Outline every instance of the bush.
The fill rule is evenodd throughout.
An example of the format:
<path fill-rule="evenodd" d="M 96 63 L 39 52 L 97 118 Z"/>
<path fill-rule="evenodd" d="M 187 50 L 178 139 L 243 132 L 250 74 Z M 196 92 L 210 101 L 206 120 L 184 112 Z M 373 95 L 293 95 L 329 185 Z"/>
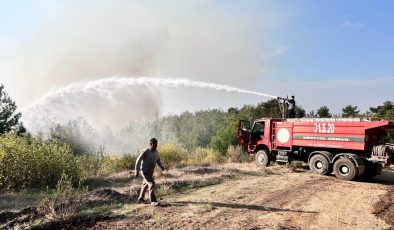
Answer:
<path fill-rule="evenodd" d="M 65 221 L 75 216 L 76 215 L 81 204 L 80 199 L 80 195 L 78 189 L 74 189 L 72 185 L 72 181 L 70 177 L 63 173 L 56 186 L 57 187 L 52 195 L 48 195 L 42 200 L 40 205 L 39 212 L 45 216 L 48 219 L 52 221 Z"/>
<path fill-rule="evenodd" d="M 135 154 L 123 154 L 120 160 L 121 160 L 120 169 L 123 170 L 134 170 L 135 166 L 135 163 L 138 156 Z"/>
<path fill-rule="evenodd" d="M 84 179 L 88 178 L 90 176 L 101 176 L 125 170 L 130 170 L 134 169 L 137 155 L 127 154 L 117 155 L 119 154 L 104 155 L 103 149 L 101 149 L 96 153 L 91 153 L 82 155 L 77 157 L 78 164 L 78 168 L 80 168 L 81 174 L 81 178 Z"/>
<path fill-rule="evenodd" d="M 100 174 L 102 167 L 104 159 L 104 155 L 100 154 L 92 153 L 88 153 L 90 154 L 85 154 L 77 157 L 77 165 L 81 172 L 81 180 L 83 180 L 91 176 L 96 176 Z"/>
<path fill-rule="evenodd" d="M 34 138 L 30 137 L 22 137 L 12 134 L 0 135 L 0 190 L 7 190 L 18 191 L 29 188 L 37 188 L 54 187 L 57 183 L 63 174 L 67 175 L 74 185 L 91 176 L 104 175 L 125 170 L 129 170 L 134 168 L 137 155 L 126 154 L 120 155 L 105 155 L 102 147 L 97 152 L 74 156 L 73 148 L 68 144 L 56 141 L 44 140 L 39 137 Z"/>
<path fill-rule="evenodd" d="M 240 163 L 249 162 L 253 161 L 254 158 L 252 157 L 247 153 L 245 153 L 241 146 L 232 146 L 232 145 L 228 147 L 226 154 L 226 161 L 230 163 Z"/>
<path fill-rule="evenodd" d="M 176 167 L 184 165 L 186 160 L 187 160 L 187 150 L 182 145 L 174 143 L 167 143 L 167 144 L 160 145 L 158 150 L 161 161 L 162 162 L 167 165 L 167 167 L 171 168 L 172 167 Z"/>
<path fill-rule="evenodd" d="M 104 156 L 102 165 L 100 171 L 99 175 L 106 175 L 117 172 L 134 169 L 135 163 L 137 156 L 135 155 L 130 155 L 128 154 L 118 155 L 113 154 L 111 155 Z"/>
<path fill-rule="evenodd" d="M 12 134 L 0 135 L 0 189 L 15 190 L 19 190 L 31 187 L 39 187 L 54 186 L 60 178 L 63 172 L 69 176 L 73 183 L 77 183 L 80 179 L 81 174 L 71 148 L 66 144 L 57 142 L 45 141 L 40 138 L 22 137 Z"/>
<path fill-rule="evenodd" d="M 187 162 L 188 162 L 188 165 L 203 166 L 207 166 L 213 164 L 221 163 L 225 160 L 224 159 L 223 155 L 218 151 L 212 148 L 207 148 L 197 147 L 193 152 L 189 158 Z"/>

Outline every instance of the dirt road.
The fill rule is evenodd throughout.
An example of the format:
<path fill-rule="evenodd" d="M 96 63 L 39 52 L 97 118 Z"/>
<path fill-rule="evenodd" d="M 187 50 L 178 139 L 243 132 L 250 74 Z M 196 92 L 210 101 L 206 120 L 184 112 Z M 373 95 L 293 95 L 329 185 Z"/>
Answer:
<path fill-rule="evenodd" d="M 227 165 L 228 168 L 235 167 L 240 170 L 240 175 L 231 179 L 226 179 L 222 183 L 191 190 L 181 193 L 174 193 L 164 196 L 163 207 L 153 207 L 148 204 L 139 204 L 131 203 L 118 210 L 125 214 L 124 218 L 97 222 L 90 226 L 84 226 L 92 229 L 369 229 L 393 229 L 393 226 L 382 220 L 394 211 L 388 191 L 392 191 L 394 184 L 394 172 L 388 171 L 368 182 L 353 182 L 337 180 L 334 176 L 323 176 L 315 175 L 306 170 L 294 170 L 285 166 L 273 166 L 263 171 L 251 164 Z"/>

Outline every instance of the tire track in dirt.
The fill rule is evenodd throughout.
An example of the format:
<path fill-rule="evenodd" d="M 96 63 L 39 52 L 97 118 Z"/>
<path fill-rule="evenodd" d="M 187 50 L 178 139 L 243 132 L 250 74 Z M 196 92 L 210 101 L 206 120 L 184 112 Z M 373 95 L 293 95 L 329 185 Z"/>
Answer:
<path fill-rule="evenodd" d="M 308 173 L 303 175 L 301 180 L 294 177 L 292 183 L 281 189 L 268 193 L 265 191 L 261 191 L 255 194 L 254 195 L 256 204 L 266 207 L 265 212 L 253 214 L 258 218 L 247 218 L 240 227 L 243 229 L 263 229 L 267 228 L 274 229 L 301 229 L 304 227 L 299 224 L 300 215 L 304 217 L 305 221 L 311 223 L 318 212 L 310 211 L 303 211 L 302 204 L 308 201 L 313 195 L 314 190 L 319 189 L 323 186 L 330 185 L 336 183 L 331 178 L 319 177 Z M 274 214 L 276 216 L 277 223 L 267 224 L 267 219 L 271 218 Z M 284 180 L 288 176 L 284 176 L 275 179 L 278 181 Z M 244 211 L 241 211 L 242 214 L 250 215 L 251 214 Z"/>
<path fill-rule="evenodd" d="M 335 184 L 337 182 L 331 178 L 318 176 L 320 177 L 313 178 L 293 187 L 287 188 L 276 192 L 262 201 L 262 204 L 266 206 L 275 207 L 285 209 L 285 208 L 295 210 L 294 212 L 290 212 L 283 216 L 283 223 L 277 225 L 277 229 L 301 229 L 305 228 L 305 222 L 313 225 L 316 215 L 319 213 L 315 211 L 304 211 L 302 207 L 306 203 L 314 196 L 317 191 L 324 187 Z"/>

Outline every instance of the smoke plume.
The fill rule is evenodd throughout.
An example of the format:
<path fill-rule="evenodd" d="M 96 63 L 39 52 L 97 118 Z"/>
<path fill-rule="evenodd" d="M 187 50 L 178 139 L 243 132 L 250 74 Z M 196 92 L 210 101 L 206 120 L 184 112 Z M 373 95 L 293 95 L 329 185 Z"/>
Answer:
<path fill-rule="evenodd" d="M 90 2 L 72 1 L 62 4 L 59 16 L 54 16 L 31 34 L 15 42 L 0 54 L 0 75 L 7 76 L 4 83 L 20 107 L 24 107 L 54 88 L 60 88 L 77 81 L 97 80 L 110 76 L 174 76 L 203 81 L 210 81 L 248 88 L 265 73 L 263 62 L 267 53 L 262 45 L 262 35 L 269 26 L 265 25 L 266 18 L 256 18 L 250 19 L 241 15 L 234 15 L 229 11 L 218 8 L 213 1 L 200 0 L 184 1 L 167 1 L 155 4 L 144 1 L 99 1 Z M 56 4 L 48 2 L 39 2 L 43 10 L 42 14 L 49 14 L 44 9 L 57 8 Z M 269 15 L 270 24 L 276 20 L 275 16 Z"/>

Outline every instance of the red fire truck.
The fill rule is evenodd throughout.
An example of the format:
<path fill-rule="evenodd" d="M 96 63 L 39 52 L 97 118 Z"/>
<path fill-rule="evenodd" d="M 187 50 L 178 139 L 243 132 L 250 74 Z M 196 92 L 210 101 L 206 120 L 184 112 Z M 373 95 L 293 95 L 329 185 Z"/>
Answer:
<path fill-rule="evenodd" d="M 260 166 L 268 166 L 271 161 L 283 162 L 300 161 L 309 165 L 310 169 L 315 173 L 323 175 L 327 175 L 333 172 L 337 178 L 345 180 L 352 180 L 358 176 L 367 177 L 372 177 L 380 173 L 383 165 L 387 166 L 394 162 L 394 145 L 386 143 L 387 132 L 394 129 L 394 122 L 385 120 L 368 118 L 305 118 L 281 119 L 264 118 L 256 120 L 252 123 L 244 120 L 239 120 L 237 137 L 242 145 L 247 149 L 249 153 L 256 155 L 256 163 Z"/>

